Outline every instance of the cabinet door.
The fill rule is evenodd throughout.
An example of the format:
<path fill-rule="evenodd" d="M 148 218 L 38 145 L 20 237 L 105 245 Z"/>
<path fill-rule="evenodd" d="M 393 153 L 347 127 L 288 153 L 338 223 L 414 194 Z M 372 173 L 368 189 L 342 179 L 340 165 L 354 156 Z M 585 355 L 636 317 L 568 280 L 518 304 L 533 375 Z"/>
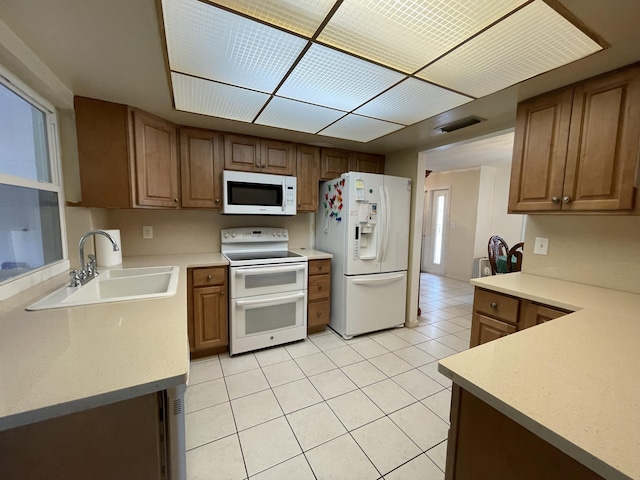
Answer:
<path fill-rule="evenodd" d="M 632 210 L 634 198 L 634 179 L 638 154 L 638 139 L 640 135 L 640 67 L 624 70 L 579 84 L 575 89 L 563 197 L 563 210 L 581 211 Z"/>
<path fill-rule="evenodd" d="M 295 175 L 296 157 L 296 145 L 292 143 L 274 140 L 265 139 L 261 139 L 261 162 L 260 164 L 262 173 L 285 175 Z"/>
<path fill-rule="evenodd" d="M 509 212 L 552 211 L 560 211 L 567 150 L 573 93 L 573 89 L 564 89 L 519 104 L 517 111 L 509 202 Z"/>
<path fill-rule="evenodd" d="M 319 147 L 303 145 L 298 145 L 296 154 L 297 198 L 297 212 L 316 212 L 318 207 L 319 175 L 319 164 L 320 158 Z"/>
<path fill-rule="evenodd" d="M 182 207 L 221 209 L 221 175 L 223 158 L 221 153 L 222 141 L 221 134 L 212 131 L 193 129 L 180 129 L 180 166 L 182 190 L 181 203 Z"/>
<path fill-rule="evenodd" d="M 224 168 L 228 170 L 255 172 L 260 172 L 261 159 L 260 138 L 238 135 L 224 135 Z"/>
<path fill-rule="evenodd" d="M 350 164 L 350 170 L 353 171 L 378 174 L 384 174 L 385 157 L 383 155 L 379 155 L 360 153 L 353 153 Z"/>
<path fill-rule="evenodd" d="M 138 206 L 178 208 L 179 204 L 178 185 L 177 137 L 175 125 L 140 111 L 133 110 L 133 137 L 135 156 L 135 165 L 137 192 L 136 198 Z"/>
<path fill-rule="evenodd" d="M 226 346 L 228 343 L 228 300 L 225 286 L 213 286 L 209 287 L 194 288 L 193 294 L 194 347 L 196 351 L 204 349 Z"/>
<path fill-rule="evenodd" d="M 349 171 L 351 153 L 346 151 L 331 149 L 321 149 L 320 179 L 325 180 L 331 180 L 340 177 L 341 174 Z"/>
<path fill-rule="evenodd" d="M 474 347 L 497 339 L 516 332 L 516 328 L 515 326 L 480 314 L 474 313 L 472 319 L 472 325 L 470 343 L 470 347 Z"/>
<path fill-rule="evenodd" d="M 572 312 L 540 304 L 526 300 L 524 299 L 520 325 L 520 329 L 523 329 L 535 326 L 560 317 Z"/>

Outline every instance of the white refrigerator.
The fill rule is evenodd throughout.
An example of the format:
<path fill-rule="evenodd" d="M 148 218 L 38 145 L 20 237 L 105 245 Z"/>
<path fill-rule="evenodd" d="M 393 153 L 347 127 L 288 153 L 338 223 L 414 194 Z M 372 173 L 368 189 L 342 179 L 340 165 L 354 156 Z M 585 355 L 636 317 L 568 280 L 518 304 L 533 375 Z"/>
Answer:
<path fill-rule="evenodd" d="M 325 182 L 321 186 L 318 212 L 316 216 L 316 248 L 333 254 L 331 274 L 331 312 L 330 327 L 346 339 L 357 335 L 402 325 L 405 321 L 411 184 L 411 180 L 407 178 L 356 172 L 347 172 L 337 179 Z"/>

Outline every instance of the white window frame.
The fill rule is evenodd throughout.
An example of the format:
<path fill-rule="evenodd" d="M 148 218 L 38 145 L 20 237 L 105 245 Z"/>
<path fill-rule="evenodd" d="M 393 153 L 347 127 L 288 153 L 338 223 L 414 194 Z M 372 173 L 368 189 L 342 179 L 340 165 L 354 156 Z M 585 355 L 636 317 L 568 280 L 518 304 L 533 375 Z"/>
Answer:
<path fill-rule="evenodd" d="M 0 64 L 0 84 L 7 88 L 45 113 L 49 154 L 49 164 L 51 175 L 51 182 L 44 182 L 0 173 L 0 184 L 57 192 L 60 223 L 62 251 L 62 259 L 52 263 L 11 278 L 0 284 L 0 301 L 8 298 L 64 272 L 70 269 L 70 265 L 67 248 L 65 214 L 64 216 L 65 201 L 62 175 L 59 132 L 57 114 L 54 106 L 34 91 Z"/>

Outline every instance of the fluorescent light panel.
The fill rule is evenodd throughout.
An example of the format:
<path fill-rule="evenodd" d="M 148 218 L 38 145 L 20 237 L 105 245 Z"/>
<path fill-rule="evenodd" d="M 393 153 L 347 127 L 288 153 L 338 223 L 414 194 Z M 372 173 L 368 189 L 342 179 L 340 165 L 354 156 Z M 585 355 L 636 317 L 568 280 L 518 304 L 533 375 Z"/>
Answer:
<path fill-rule="evenodd" d="M 602 49 L 603 48 L 541 0 L 537 0 L 418 73 L 417 76 L 454 89 L 476 97 L 481 97 L 503 89 L 527 79 L 577 60 Z"/>
<path fill-rule="evenodd" d="M 403 128 L 404 126 L 353 114 L 349 114 L 320 132 L 320 135 L 361 142 L 368 142 L 375 139 Z"/>
<path fill-rule="evenodd" d="M 308 133 L 316 133 L 345 115 L 346 112 L 331 109 L 284 98 L 274 97 L 260 115 L 256 121 L 257 124 L 265 125 Z"/>
<path fill-rule="evenodd" d="M 170 68 L 174 71 L 234 85 L 270 93 L 274 90 L 306 45 L 306 40 L 195 0 L 163 0 L 165 24 Z"/>

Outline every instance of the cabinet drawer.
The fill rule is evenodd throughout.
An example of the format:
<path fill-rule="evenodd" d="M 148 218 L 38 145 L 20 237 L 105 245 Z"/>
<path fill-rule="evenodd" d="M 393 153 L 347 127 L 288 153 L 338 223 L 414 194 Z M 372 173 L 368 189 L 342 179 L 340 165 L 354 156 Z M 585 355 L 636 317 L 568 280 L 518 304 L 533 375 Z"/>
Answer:
<path fill-rule="evenodd" d="M 313 260 L 308 262 L 308 271 L 310 276 L 330 273 L 331 265 L 331 259 L 323 259 L 321 260 Z"/>
<path fill-rule="evenodd" d="M 193 286 L 196 287 L 200 286 L 217 285 L 221 285 L 225 283 L 226 275 L 226 267 L 216 267 L 214 268 L 203 268 L 193 269 Z"/>
<path fill-rule="evenodd" d="M 516 332 L 516 326 L 482 315 L 476 313 L 473 316 L 470 343 L 470 347 L 474 347 L 506 336 Z"/>
<path fill-rule="evenodd" d="M 308 327 L 313 327 L 328 324 L 330 319 L 330 303 L 329 299 L 324 301 L 308 303 L 308 317 L 307 321 Z"/>
<path fill-rule="evenodd" d="M 328 298 L 330 294 L 330 275 L 316 275 L 309 278 L 308 287 L 308 300 L 310 301 Z"/>
<path fill-rule="evenodd" d="M 490 291 L 478 288 L 476 288 L 474 295 L 474 304 L 473 306 L 474 312 L 479 313 L 515 324 L 518 322 L 519 308 L 519 299 L 517 298 Z"/>

